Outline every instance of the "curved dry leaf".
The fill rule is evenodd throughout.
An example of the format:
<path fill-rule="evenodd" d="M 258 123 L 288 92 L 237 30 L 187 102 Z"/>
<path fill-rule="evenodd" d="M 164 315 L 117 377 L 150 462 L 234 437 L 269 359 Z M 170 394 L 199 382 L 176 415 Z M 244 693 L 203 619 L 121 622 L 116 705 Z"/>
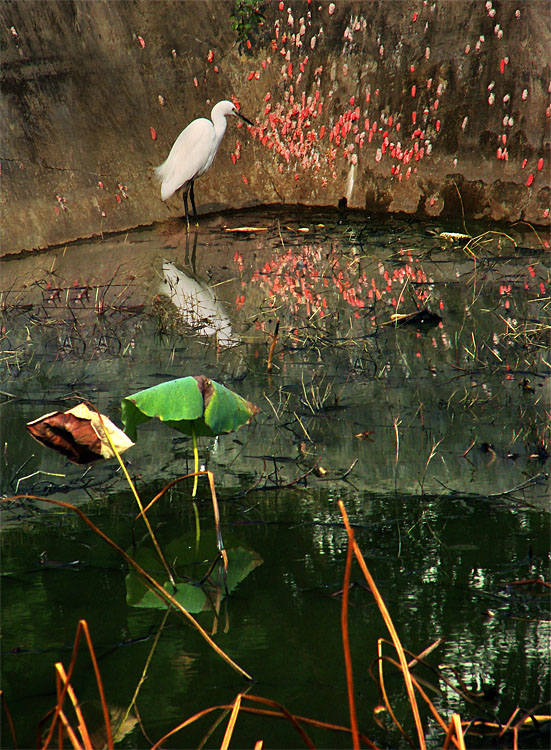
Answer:
<path fill-rule="evenodd" d="M 104 458 L 111 458 L 115 456 L 106 433 L 110 436 L 118 452 L 122 453 L 134 444 L 107 416 L 99 414 L 90 409 L 86 404 L 82 403 L 64 412 L 52 412 L 28 423 L 26 427 L 31 436 L 44 445 L 62 454 L 75 464 L 86 464 Z"/>

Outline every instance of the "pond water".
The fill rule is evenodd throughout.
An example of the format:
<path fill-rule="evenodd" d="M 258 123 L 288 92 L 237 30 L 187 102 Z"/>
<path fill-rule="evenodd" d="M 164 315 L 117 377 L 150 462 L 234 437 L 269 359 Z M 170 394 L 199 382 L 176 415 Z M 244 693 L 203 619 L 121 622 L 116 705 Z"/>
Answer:
<path fill-rule="evenodd" d="M 516 708 L 549 714 L 549 618 L 550 265 L 540 237 L 531 227 L 468 226 L 472 240 L 451 235 L 464 228 L 400 218 L 384 219 L 345 212 L 276 208 L 204 217 L 198 231 L 187 234 L 181 221 L 5 260 L 2 269 L 2 493 L 7 498 L 2 507 L 2 686 L 21 748 L 34 746 L 38 721 L 56 703 L 55 662 L 68 666 L 78 620 L 89 625 L 114 726 L 125 714 L 154 645 L 154 651 L 119 747 L 146 748 L 197 711 L 232 702 L 240 690 L 281 703 L 292 713 L 350 727 L 341 627 L 341 601 L 347 542 L 338 501 L 343 500 L 358 543 L 405 647 L 416 655 L 441 638 L 426 662 L 413 670 L 447 722 L 455 710 L 461 717 L 505 724 Z M 52 498 L 76 505 L 114 542 L 141 560 L 152 559 L 132 494 L 115 460 L 79 467 L 32 441 L 25 422 L 87 399 L 120 425 L 120 399 L 143 388 L 186 375 L 207 375 L 261 407 L 252 423 L 229 435 L 199 441 L 200 462 L 214 473 L 225 545 L 242 580 L 223 599 L 195 616 L 220 647 L 254 679 L 251 685 L 223 661 L 179 614 L 133 605 L 127 563 L 73 512 L 22 495 Z M 382 700 L 376 681 L 377 639 L 390 637 L 358 564 L 353 564 L 349 624 L 359 729 L 380 747 L 408 746 L 380 706 Z M 202 531 L 198 544 L 190 479 L 174 485 L 149 512 L 152 526 L 179 574 L 199 582 L 217 555 L 209 485 L 201 478 L 196 505 Z M 138 442 L 123 458 L 144 503 L 193 466 L 192 440 L 154 421 L 140 427 Z M 302 741 L 288 721 L 241 712 L 234 730 L 233 747 L 299 747 Z M 82 645 L 73 683 L 97 748 L 102 746 L 100 706 L 90 661 Z M 214 711 L 164 742 L 162 747 L 219 747 L 228 721 Z M 385 686 L 396 715 L 411 738 L 416 735 L 401 677 L 393 665 L 385 664 Z M 307 727 L 318 747 L 350 747 L 348 734 Z M 548 728 L 541 726 L 521 730 L 520 747 L 548 747 Z M 421 700 L 421 713 L 429 746 L 441 747 L 445 737 Z M 512 747 L 511 733 L 487 739 L 467 734 L 468 747 Z M 2 747 L 12 745 L 6 720 L 2 721 Z M 149 568 L 162 582 L 162 570 Z"/>

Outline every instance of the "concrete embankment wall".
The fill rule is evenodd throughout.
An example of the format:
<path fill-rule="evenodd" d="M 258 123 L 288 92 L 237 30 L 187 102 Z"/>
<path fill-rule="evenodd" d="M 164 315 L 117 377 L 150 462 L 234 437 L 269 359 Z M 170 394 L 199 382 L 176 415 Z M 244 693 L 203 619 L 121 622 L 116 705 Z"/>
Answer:
<path fill-rule="evenodd" d="M 265 22 L 249 29 L 249 45 L 239 45 L 229 17 L 235 2 L 172 0 L 107 2 L 100 0 L 17 0 L 0 4 L 2 46 L 1 155 L 2 253 L 11 253 L 157 221 L 182 212 L 179 199 L 163 205 L 151 168 L 164 160 L 174 139 L 192 118 L 208 115 L 217 100 L 234 97 L 257 126 L 251 131 L 232 120 L 213 167 L 196 185 L 198 211 L 271 203 L 334 205 L 344 195 L 349 206 L 373 211 L 406 212 L 437 217 L 474 217 L 549 225 L 551 40 L 549 4 L 545 1 L 422 0 L 366 2 L 260 1 Z"/>

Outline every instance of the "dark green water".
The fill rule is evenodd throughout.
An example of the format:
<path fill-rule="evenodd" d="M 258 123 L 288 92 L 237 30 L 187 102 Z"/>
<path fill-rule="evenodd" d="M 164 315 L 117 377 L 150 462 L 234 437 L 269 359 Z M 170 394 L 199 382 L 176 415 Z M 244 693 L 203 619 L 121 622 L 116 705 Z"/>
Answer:
<path fill-rule="evenodd" d="M 423 666 L 415 667 L 441 714 L 506 722 L 515 708 L 532 709 L 549 697 L 549 589 L 537 580 L 549 581 L 549 352 L 547 347 L 549 264 L 533 235 L 493 236 L 473 247 L 476 258 L 431 233 L 454 228 L 395 221 L 377 224 L 352 216 L 275 211 L 214 218 L 190 242 L 178 224 L 4 263 L 3 381 L 2 430 L 4 496 L 26 493 L 74 502 L 123 549 L 131 548 L 135 502 L 114 462 L 79 468 L 33 442 L 23 425 L 40 414 L 75 404 L 63 399 L 77 391 L 120 424 L 120 398 L 140 388 L 183 375 L 206 373 L 260 406 L 255 422 L 232 435 L 200 443 L 201 458 L 215 474 L 226 547 L 250 549 L 263 559 L 221 604 L 214 640 L 254 679 L 250 692 L 283 704 L 290 712 L 349 726 L 340 619 L 346 540 L 337 500 L 344 502 L 361 549 L 405 647 L 417 654 L 440 637 L 446 640 L 426 659 L 459 688 L 462 679 L 467 700 Z M 33 746 L 37 722 L 55 703 L 55 662 L 68 665 L 78 619 L 89 623 L 114 724 L 128 707 L 163 617 L 162 611 L 130 607 L 126 601 L 126 563 L 72 513 L 22 500 L 4 504 L 2 540 L 2 685 L 21 747 Z M 137 701 L 141 726 L 134 722 L 120 747 L 147 747 L 187 717 L 210 706 L 229 703 L 248 686 L 178 615 L 171 614 L 164 626 Z M 350 634 L 360 730 L 382 747 L 406 746 L 396 731 L 386 733 L 373 721 L 373 709 L 382 701 L 369 671 L 377 655 L 377 639 L 389 635 L 357 564 L 350 593 Z M 202 544 L 196 554 L 190 484 L 181 484 L 158 503 L 150 516 L 163 548 L 190 546 L 198 580 L 215 555 L 211 501 L 206 483 L 199 486 Z M 124 456 L 144 502 L 191 466 L 191 441 L 156 423 L 141 427 L 138 444 Z M 241 714 L 231 746 L 300 747 L 301 739 L 285 721 Z M 91 727 L 102 725 L 90 661 L 82 649 L 73 682 Z M 413 738 L 414 728 L 400 678 L 387 664 L 384 680 L 396 714 Z M 215 720 L 215 712 L 166 742 L 165 747 L 197 747 Z M 186 269 L 201 283 L 191 304 L 174 281 L 164 282 L 169 262 Z M 410 313 L 426 307 L 442 319 L 434 325 L 388 326 L 393 312 Z M 312 729 L 311 737 L 319 747 L 350 747 L 349 736 Z M 158 295 L 169 287 L 189 315 L 183 322 Z M 421 707 L 429 746 L 442 747 L 443 735 Z M 275 319 L 281 320 L 271 376 L 265 369 Z M 547 747 L 548 733 L 523 733 L 523 747 Z M 226 721 L 208 739 L 206 747 L 220 746 Z M 210 633 L 216 617 L 205 611 L 197 619 Z M 226 233 L 224 224 L 267 229 Z M 11 746 L 6 724 L 2 721 L 2 747 Z M 496 746 L 473 736 L 468 747 Z"/>

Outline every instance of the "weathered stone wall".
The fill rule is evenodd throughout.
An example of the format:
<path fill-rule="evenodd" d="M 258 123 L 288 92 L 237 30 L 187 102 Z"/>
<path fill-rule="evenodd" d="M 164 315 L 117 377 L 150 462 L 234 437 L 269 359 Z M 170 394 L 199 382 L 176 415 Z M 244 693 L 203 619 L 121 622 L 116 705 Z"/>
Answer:
<path fill-rule="evenodd" d="M 467 217 L 549 224 L 550 168 L 551 15 L 547 1 L 420 0 L 367 2 L 272 1 L 260 4 L 266 23 L 250 35 L 251 47 L 240 53 L 229 19 L 234 2 L 169 0 L 109 2 L 98 0 L 18 0 L 0 5 L 2 43 L 1 252 L 15 252 L 153 222 L 182 211 L 179 198 L 163 205 L 151 168 L 162 161 L 179 132 L 194 117 L 207 115 L 216 100 L 235 97 L 257 127 L 238 129 L 232 118 L 213 168 L 196 186 L 198 210 L 278 202 L 332 205 L 345 195 L 351 207 L 460 218 L 462 209 Z"/>

